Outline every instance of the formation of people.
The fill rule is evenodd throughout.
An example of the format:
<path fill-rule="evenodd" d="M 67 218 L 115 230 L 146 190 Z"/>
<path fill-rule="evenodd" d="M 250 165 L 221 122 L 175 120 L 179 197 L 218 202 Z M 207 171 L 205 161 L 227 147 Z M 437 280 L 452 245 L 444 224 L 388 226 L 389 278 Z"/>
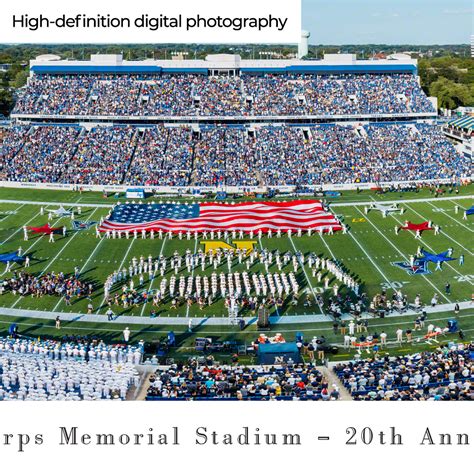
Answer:
<path fill-rule="evenodd" d="M 109 307 L 116 306 L 130 307 L 152 302 L 153 308 L 159 308 L 165 301 L 170 303 L 172 310 L 184 303 L 190 306 L 195 303 L 202 309 L 206 306 L 210 306 L 219 299 L 224 299 L 225 307 L 229 309 L 248 308 L 253 314 L 262 305 L 281 308 L 286 300 L 296 306 L 302 293 L 299 273 L 307 271 L 322 285 L 322 292 L 327 291 L 336 299 L 344 288 L 352 294 L 359 295 L 360 282 L 339 263 L 312 253 L 306 256 L 299 251 L 295 252 L 263 249 L 259 250 L 255 249 L 249 252 L 245 249 L 220 249 L 204 252 L 201 248 L 194 254 L 189 248 L 183 255 L 176 251 L 169 258 L 162 255 L 155 259 L 152 255 L 131 258 L 129 263 L 108 276 L 104 284 L 104 296 Z M 305 298 L 305 306 L 316 304 L 307 291 Z"/>
<path fill-rule="evenodd" d="M 19 337 L 9 338 L 1 337 L 0 342 L 0 400 L 32 400 L 36 401 L 49 400 L 98 400 L 125 399 L 130 388 L 139 386 L 139 374 L 135 367 L 141 360 L 142 349 L 137 346 L 122 347 L 101 343 L 91 343 L 77 342 L 61 343 L 57 341 L 42 341 Z"/>

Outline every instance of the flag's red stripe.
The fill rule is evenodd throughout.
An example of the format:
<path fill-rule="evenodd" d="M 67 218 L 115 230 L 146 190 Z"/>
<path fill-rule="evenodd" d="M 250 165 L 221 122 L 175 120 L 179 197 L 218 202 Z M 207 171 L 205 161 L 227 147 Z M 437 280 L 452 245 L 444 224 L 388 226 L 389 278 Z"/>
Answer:
<path fill-rule="evenodd" d="M 320 229 L 327 230 L 331 227 L 335 230 L 340 230 L 341 226 L 333 215 L 324 211 L 320 201 L 302 200 L 297 201 L 268 203 L 264 202 L 231 204 L 208 203 L 200 204 L 200 217 L 189 219 L 163 219 L 135 224 L 118 223 L 107 220 L 100 226 L 100 231 L 115 230 L 128 231 L 139 230 L 159 230 L 177 232 L 182 231 L 241 230 L 245 232 L 261 230 L 265 232 L 269 230 L 295 230 Z"/>

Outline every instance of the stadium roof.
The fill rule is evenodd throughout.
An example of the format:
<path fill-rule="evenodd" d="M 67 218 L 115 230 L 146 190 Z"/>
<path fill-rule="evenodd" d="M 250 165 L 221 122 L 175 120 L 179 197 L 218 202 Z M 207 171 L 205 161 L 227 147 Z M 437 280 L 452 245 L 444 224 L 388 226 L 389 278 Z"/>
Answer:
<path fill-rule="evenodd" d="M 210 55 L 203 60 L 174 59 L 170 60 L 156 60 L 148 59 L 140 61 L 124 61 L 122 55 L 92 55 L 90 60 L 86 61 L 72 60 L 50 60 L 44 57 L 39 57 L 30 62 L 30 68 L 33 73 L 66 74 L 122 73 L 148 73 L 152 74 L 167 73 L 183 73 L 206 74 L 210 71 L 240 71 L 244 73 L 317 73 L 321 74 L 362 73 L 407 73 L 416 74 L 417 68 L 417 60 L 357 60 L 356 56 L 348 54 L 332 55 L 327 55 L 321 60 L 310 60 L 304 61 L 295 59 L 285 60 L 244 60 L 238 55 Z"/>
<path fill-rule="evenodd" d="M 447 124 L 452 127 L 456 128 L 461 129 L 466 132 L 473 132 L 474 130 L 474 116 L 466 116 L 451 121 Z"/>

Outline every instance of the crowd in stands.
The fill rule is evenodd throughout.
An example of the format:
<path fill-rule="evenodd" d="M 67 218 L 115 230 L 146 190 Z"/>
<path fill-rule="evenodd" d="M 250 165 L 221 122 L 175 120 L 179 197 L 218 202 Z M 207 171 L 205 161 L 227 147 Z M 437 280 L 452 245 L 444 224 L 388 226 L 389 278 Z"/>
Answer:
<path fill-rule="evenodd" d="M 118 346 L 108 345 L 101 342 L 95 343 L 74 342 L 64 343 L 47 340 L 43 341 L 18 337 L 9 338 L 1 337 L 0 342 L 0 400 L 75 400 L 125 399 L 130 388 L 139 384 L 139 377 L 135 365 L 141 361 L 141 349 L 137 346 Z"/>
<path fill-rule="evenodd" d="M 14 113 L 57 115 L 148 116 L 246 116 L 376 114 L 401 114 L 434 112 L 434 108 L 421 89 L 415 76 L 408 74 L 385 75 L 381 74 L 320 76 L 316 75 L 276 75 L 208 76 L 191 74 L 161 75 L 110 75 L 49 75 L 33 75 L 15 107 Z"/>
<path fill-rule="evenodd" d="M 2 173 L 5 179 L 13 181 L 54 182 L 64 182 L 68 180 L 63 174 L 70 164 L 69 158 L 73 155 L 77 147 L 77 142 L 80 131 L 79 127 L 33 127 L 29 130 L 23 127 L 15 127 L 15 133 L 17 129 L 22 141 L 14 154 L 14 147 L 10 151 L 8 144 L 5 158 L 2 151 Z M 9 134 L 8 138 L 14 139 L 14 134 Z"/>
<path fill-rule="evenodd" d="M 99 127 L 89 130 L 71 126 L 13 126 L 0 139 L 0 179 L 14 181 L 48 182 L 109 185 L 124 183 L 134 185 L 165 186 L 209 186 L 236 185 L 305 186 L 335 183 L 356 183 L 398 181 L 419 181 L 431 179 L 453 179 L 472 176 L 472 164 L 469 159 L 460 155 L 437 127 L 426 124 L 352 126 L 320 125 L 309 127 L 281 126 L 257 126 L 253 128 L 206 127 L 200 132 L 193 131 L 189 126 L 177 127 L 152 126 L 144 128 L 127 126 Z"/>
<path fill-rule="evenodd" d="M 321 169 L 318 158 L 309 142 L 303 134 L 301 129 L 290 127 L 269 127 L 260 129 L 257 136 L 257 152 L 261 169 L 262 181 L 268 185 L 296 185 L 300 184 L 311 185 L 318 185 L 321 181 Z"/>
<path fill-rule="evenodd" d="M 113 185 L 122 183 L 132 157 L 136 141 L 136 130 L 131 127 L 117 127 L 97 128 L 87 131 L 80 127 L 68 126 L 16 126 L 9 130 L 0 146 L 0 179 L 24 182 L 90 184 L 96 183 Z"/>
<path fill-rule="evenodd" d="M 193 149 L 192 131 L 188 128 L 166 128 L 159 126 L 145 129 L 142 137 L 138 141 L 133 160 L 124 181 L 132 185 L 165 186 L 185 186 L 189 184 L 192 167 Z"/>
<path fill-rule="evenodd" d="M 474 366 L 473 359 L 474 347 L 472 343 L 467 345 L 461 344 L 443 347 L 434 352 L 424 352 L 411 355 L 379 358 L 341 363 L 334 366 L 334 370 L 355 400 L 474 400 L 473 384 L 474 380 Z"/>
<path fill-rule="evenodd" d="M 472 175 L 472 164 L 460 155 L 437 127 L 423 124 L 415 125 L 392 125 L 388 126 L 368 125 L 355 129 L 351 127 L 337 126 L 317 127 L 312 130 L 312 145 L 323 169 L 321 178 L 324 183 L 344 183 L 402 181 L 408 181 L 424 179 L 441 179 Z"/>
<path fill-rule="evenodd" d="M 261 366 L 253 367 L 236 365 L 232 366 L 211 366 L 192 363 L 188 365 L 173 365 L 168 368 L 157 369 L 154 375 L 150 376 L 150 385 L 147 395 L 147 400 L 316 400 L 338 400 L 339 392 L 337 386 L 330 386 L 328 381 L 320 371 L 311 365 L 299 364 L 282 367 L 272 366 Z"/>
<path fill-rule="evenodd" d="M 137 139 L 135 129 L 131 127 L 116 127 L 93 129 L 81 136 L 74 154 L 64 164 L 65 168 L 61 178 L 63 182 L 79 184 L 87 184 L 100 183 L 112 185 L 122 183 L 125 174 L 130 164 Z"/>

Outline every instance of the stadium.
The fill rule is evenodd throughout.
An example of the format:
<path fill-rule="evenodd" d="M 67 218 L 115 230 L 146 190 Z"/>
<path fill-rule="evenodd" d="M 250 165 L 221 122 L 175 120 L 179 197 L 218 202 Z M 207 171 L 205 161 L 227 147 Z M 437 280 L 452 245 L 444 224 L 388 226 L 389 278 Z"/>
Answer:
<path fill-rule="evenodd" d="M 66 60 L 47 54 L 30 61 L 28 84 L 18 91 L 12 115 L 0 128 L 0 226 L 2 272 L 0 291 L 0 399 L 51 400 L 143 399 L 152 400 L 472 400 L 474 308 L 472 146 L 473 128 L 465 121 L 439 122 L 437 98 L 428 97 L 421 88 L 416 59 L 359 60 L 352 54 L 326 54 L 322 60 L 275 59 L 253 60 L 227 54 L 212 54 L 203 59 L 126 61 L 121 55 L 95 54 L 88 60 Z"/>

